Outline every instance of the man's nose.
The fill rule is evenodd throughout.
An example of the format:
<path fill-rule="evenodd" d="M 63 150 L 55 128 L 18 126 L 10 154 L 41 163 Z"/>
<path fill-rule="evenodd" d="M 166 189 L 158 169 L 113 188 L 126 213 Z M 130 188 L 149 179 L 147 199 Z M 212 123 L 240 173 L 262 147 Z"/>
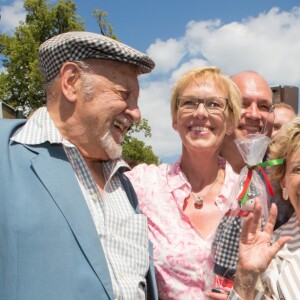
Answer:
<path fill-rule="evenodd" d="M 250 118 L 256 119 L 260 119 L 261 115 L 260 116 L 260 112 L 256 103 L 254 102 L 244 110 L 246 110 L 246 116 Z"/>
<path fill-rule="evenodd" d="M 133 123 L 138 123 L 141 119 L 141 112 L 138 105 L 137 104 L 135 105 L 131 105 L 131 106 L 126 108 L 125 113 L 129 115 L 130 115 L 131 118 Z"/>

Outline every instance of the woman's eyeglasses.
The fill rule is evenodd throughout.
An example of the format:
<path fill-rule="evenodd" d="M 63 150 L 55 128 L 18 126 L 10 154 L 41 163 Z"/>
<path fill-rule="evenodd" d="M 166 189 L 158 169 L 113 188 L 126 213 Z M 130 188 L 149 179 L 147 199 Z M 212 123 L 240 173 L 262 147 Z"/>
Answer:
<path fill-rule="evenodd" d="M 224 112 L 226 108 L 229 100 L 223 97 L 211 97 L 202 99 L 198 98 L 188 97 L 179 97 L 177 100 L 177 105 L 180 112 L 185 113 L 192 113 L 197 110 L 200 104 L 202 103 L 209 114 L 219 114 Z"/>

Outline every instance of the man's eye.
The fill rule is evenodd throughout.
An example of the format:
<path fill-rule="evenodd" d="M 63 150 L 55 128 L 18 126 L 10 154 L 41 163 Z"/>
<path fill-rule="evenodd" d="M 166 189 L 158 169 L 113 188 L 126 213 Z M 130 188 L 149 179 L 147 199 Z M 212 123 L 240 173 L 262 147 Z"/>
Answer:
<path fill-rule="evenodd" d="M 127 100 L 130 94 L 128 91 L 122 90 L 114 90 L 115 93 L 121 98 L 125 101 Z"/>
<path fill-rule="evenodd" d="M 269 111 L 270 110 L 270 106 L 268 105 L 258 105 L 258 109 L 261 111 Z"/>
<path fill-rule="evenodd" d="M 281 125 L 274 125 L 273 128 L 273 130 L 279 130 L 281 127 Z"/>

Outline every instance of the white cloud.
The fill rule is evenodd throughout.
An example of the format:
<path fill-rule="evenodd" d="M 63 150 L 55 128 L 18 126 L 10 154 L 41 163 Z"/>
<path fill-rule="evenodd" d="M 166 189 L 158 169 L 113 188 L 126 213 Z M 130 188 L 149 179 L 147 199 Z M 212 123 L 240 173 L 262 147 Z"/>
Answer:
<path fill-rule="evenodd" d="M 180 144 L 176 132 L 172 128 L 172 124 L 170 110 L 170 103 L 169 101 L 172 84 L 167 81 L 162 82 L 158 81 L 154 81 L 143 87 L 141 89 L 139 105 L 142 112 L 142 117 L 148 119 L 152 132 L 152 138 L 148 138 L 145 140 L 146 144 L 151 144 L 155 153 L 161 157 L 164 156 L 171 156 L 177 154 L 180 150 Z M 175 140 L 177 140 L 171 148 L 170 144 Z"/>
<path fill-rule="evenodd" d="M 290 84 L 298 85 L 300 80 L 296 66 L 298 61 L 299 67 L 300 49 L 300 41 L 298 37 L 300 33 L 300 8 L 295 8 L 289 12 L 282 12 L 277 8 L 273 8 L 268 13 L 262 14 L 255 18 L 248 18 L 239 23 L 235 22 L 227 24 L 222 24 L 218 21 L 191 23 L 187 28 L 187 33 L 185 37 L 189 45 L 191 55 L 203 57 L 211 64 L 221 67 L 225 72 L 232 73 L 247 69 L 253 69 L 263 74 L 270 83 L 277 81 L 283 82 L 288 80 Z"/>
<path fill-rule="evenodd" d="M 240 71 L 249 70 L 254 70 L 260 73 L 266 78 L 270 85 L 285 85 L 300 86 L 300 78 L 299 74 L 300 66 L 300 7 L 296 7 L 290 11 L 281 11 L 277 8 L 273 8 L 268 12 L 244 19 L 240 22 L 224 23 L 220 20 L 192 21 L 187 24 L 185 35 L 176 39 L 172 39 L 165 41 L 157 40 L 148 48 L 148 54 L 155 60 L 158 71 L 147 77 L 148 86 L 141 91 L 141 107 L 143 115 L 148 119 L 151 126 L 153 135 L 151 143 L 155 153 L 161 157 L 169 156 L 181 153 L 181 142 L 171 126 L 169 103 L 169 97 L 172 84 L 184 72 L 193 67 L 205 65 L 214 65 L 219 67 L 225 72 L 231 75 Z M 157 80 L 157 72 L 160 76 L 160 81 Z"/>
<path fill-rule="evenodd" d="M 169 71 L 175 68 L 183 57 L 185 55 L 184 46 L 181 42 L 174 39 L 170 39 L 164 42 L 159 39 L 157 39 L 154 44 L 151 45 L 146 53 L 153 58 L 156 63 L 155 74 L 160 72 L 164 73 Z"/>
<path fill-rule="evenodd" d="M 23 7 L 23 2 L 25 1 L 19 0 L 15 0 L 14 2 L 9 5 L 1 5 L 0 8 L 1 19 L 0 22 L 0 29 L 1 33 L 5 33 L 8 34 L 12 33 L 19 24 L 19 22 L 23 20 L 24 22 L 26 15 L 26 13 Z"/>
<path fill-rule="evenodd" d="M 188 71 L 192 69 L 208 65 L 208 63 L 206 60 L 194 58 L 195 59 L 192 59 L 183 63 L 180 67 L 172 72 L 171 77 L 171 81 L 174 82 L 179 79 L 179 77 Z"/>

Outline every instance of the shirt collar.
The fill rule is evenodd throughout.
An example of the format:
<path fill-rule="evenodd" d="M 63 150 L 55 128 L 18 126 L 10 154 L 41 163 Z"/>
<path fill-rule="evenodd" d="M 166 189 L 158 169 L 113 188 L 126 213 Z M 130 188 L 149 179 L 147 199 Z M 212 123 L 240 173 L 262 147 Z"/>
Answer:
<path fill-rule="evenodd" d="M 174 164 L 170 165 L 170 167 L 167 172 L 168 184 L 171 190 L 171 191 L 181 187 L 181 186 L 186 185 L 190 188 L 191 188 L 190 184 L 187 179 L 185 175 L 182 171 L 180 166 L 181 162 L 181 156 Z M 218 160 L 219 167 L 225 170 L 225 178 L 224 185 L 228 185 L 228 181 L 229 182 L 236 179 L 237 174 L 233 172 L 233 171 L 231 167 L 226 161 L 226 160 L 221 157 L 219 157 L 219 162 Z M 228 197 L 229 195 L 225 194 L 227 195 L 223 195 L 223 196 Z"/>
<path fill-rule="evenodd" d="M 46 142 L 50 142 L 51 144 L 58 143 L 62 143 L 62 136 L 56 127 L 49 114 L 46 107 L 42 107 L 37 110 L 28 120 L 22 128 L 22 129 L 15 134 L 11 139 L 16 142 L 29 145 L 34 145 L 41 144 Z"/>
<path fill-rule="evenodd" d="M 225 176 L 224 183 L 220 191 L 218 196 L 216 198 L 216 203 L 221 210 L 224 211 L 227 209 L 226 203 L 230 203 L 228 201 L 231 191 L 233 183 L 238 179 L 238 174 L 234 173 L 229 163 L 223 158 L 219 157 L 218 163 L 219 167 L 225 170 Z M 176 189 L 181 189 L 184 194 L 185 192 L 186 198 L 191 191 L 191 186 L 186 177 L 182 171 L 180 166 L 181 160 L 181 156 L 175 163 L 167 168 L 167 173 L 166 175 L 168 183 L 168 188 L 170 193 L 173 193 Z M 182 203 L 179 203 L 179 207 L 181 207 Z"/>

